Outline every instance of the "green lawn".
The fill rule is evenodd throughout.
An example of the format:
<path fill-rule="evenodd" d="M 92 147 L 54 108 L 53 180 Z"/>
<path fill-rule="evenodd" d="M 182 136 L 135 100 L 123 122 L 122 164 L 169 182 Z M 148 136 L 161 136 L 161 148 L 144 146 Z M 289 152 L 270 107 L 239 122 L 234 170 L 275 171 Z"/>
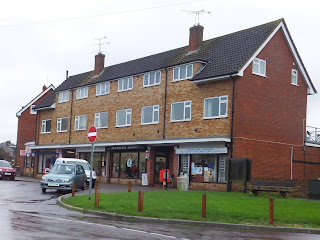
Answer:
<path fill-rule="evenodd" d="M 257 197 L 251 194 L 219 192 L 191 191 L 184 192 L 174 191 L 155 191 L 153 192 L 144 192 L 144 207 L 143 212 L 137 212 L 138 200 L 138 192 L 126 193 L 104 193 L 100 194 L 100 206 L 94 207 L 94 193 L 91 200 L 88 199 L 88 195 L 77 196 L 64 199 L 62 201 L 67 204 L 86 209 L 130 215 L 171 219 L 185 219 L 189 220 L 234 223 L 268 225 L 269 209 L 269 196 L 263 196 Z M 305 227 L 320 228 L 320 202 L 290 198 L 285 198 L 274 196 L 274 225 L 279 226 L 286 226 Z M 202 195 L 204 192 L 207 196 L 207 218 L 203 219 L 201 214 L 202 208 Z"/>

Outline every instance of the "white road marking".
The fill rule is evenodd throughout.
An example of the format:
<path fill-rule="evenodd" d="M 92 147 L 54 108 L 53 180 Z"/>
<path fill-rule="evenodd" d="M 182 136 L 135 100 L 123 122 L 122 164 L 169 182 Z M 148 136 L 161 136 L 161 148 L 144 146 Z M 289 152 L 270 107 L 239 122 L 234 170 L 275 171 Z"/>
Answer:
<path fill-rule="evenodd" d="M 149 233 L 145 231 L 127 228 L 113 226 L 111 225 L 106 225 L 97 223 L 93 223 L 75 220 L 67 219 L 56 217 L 47 216 L 35 214 L 30 213 L 17 210 L 11 210 L 14 212 L 22 214 L 39 218 L 40 217 L 48 219 L 52 219 L 64 221 L 68 221 L 74 223 L 80 223 L 90 225 L 95 225 L 99 226 L 112 228 L 116 229 L 120 229 L 128 231 L 136 232 L 140 233 L 153 235 L 160 236 L 166 238 L 178 239 L 176 238 L 178 237 L 173 236 L 156 233 L 150 232 Z M 180 239 L 183 240 L 188 240 L 190 239 L 182 238 Z"/>

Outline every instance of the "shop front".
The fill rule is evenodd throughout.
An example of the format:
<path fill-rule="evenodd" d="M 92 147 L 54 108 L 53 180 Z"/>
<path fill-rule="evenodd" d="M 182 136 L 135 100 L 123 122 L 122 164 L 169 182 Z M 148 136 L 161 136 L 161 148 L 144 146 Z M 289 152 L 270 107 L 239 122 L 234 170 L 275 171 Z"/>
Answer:
<path fill-rule="evenodd" d="M 179 176 L 186 176 L 189 181 L 189 189 L 196 189 L 211 190 L 226 191 L 226 161 L 228 157 L 227 153 L 227 149 L 224 145 L 220 144 L 201 144 L 197 146 L 181 145 L 175 149 L 177 154 L 179 155 Z"/>

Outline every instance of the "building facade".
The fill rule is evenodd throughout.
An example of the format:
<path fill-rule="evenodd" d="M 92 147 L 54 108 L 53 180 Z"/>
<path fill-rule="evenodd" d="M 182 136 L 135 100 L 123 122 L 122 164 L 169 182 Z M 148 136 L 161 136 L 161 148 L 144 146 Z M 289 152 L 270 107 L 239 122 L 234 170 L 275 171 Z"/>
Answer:
<path fill-rule="evenodd" d="M 225 191 L 227 187 L 227 159 L 251 159 L 250 174 L 253 179 L 274 180 L 301 180 L 299 170 L 298 158 L 307 152 L 305 140 L 307 96 L 317 93 L 293 42 L 283 19 L 276 21 L 216 38 L 203 41 L 203 27 L 199 25 L 190 28 L 189 45 L 184 47 L 104 68 L 105 56 L 101 53 L 95 55 L 95 70 L 69 77 L 54 91 L 56 92 L 35 107 L 38 113 L 36 144 L 32 149 L 36 154 L 37 176 L 41 175 L 45 167 L 50 167 L 56 157 L 75 157 L 90 160 L 91 145 L 87 140 L 89 126 L 95 126 L 97 130 L 93 167 L 102 181 L 126 183 L 130 181 L 141 185 L 143 172 L 147 174 L 148 185 L 161 184 L 161 170 L 167 169 L 171 176 L 173 186 L 176 186 L 178 177 L 185 176 L 188 180 L 190 189 L 204 189 Z M 320 176 L 318 157 L 310 170 L 314 176 Z"/>

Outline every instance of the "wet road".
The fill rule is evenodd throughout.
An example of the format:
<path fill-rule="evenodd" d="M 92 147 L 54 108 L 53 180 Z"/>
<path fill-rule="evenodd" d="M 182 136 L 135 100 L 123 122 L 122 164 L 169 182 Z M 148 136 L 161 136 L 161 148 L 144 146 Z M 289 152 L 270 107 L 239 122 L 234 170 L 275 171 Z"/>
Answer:
<path fill-rule="evenodd" d="M 16 240 L 41 239 L 75 239 L 79 240 L 86 239 L 157 239 L 217 239 L 222 240 L 249 239 L 282 240 L 286 239 L 295 240 L 302 239 L 311 240 L 320 239 L 320 235 L 310 234 L 288 233 L 267 232 L 252 230 L 241 230 L 207 227 L 183 225 L 149 224 L 113 221 L 106 220 L 100 217 L 79 213 L 62 208 L 56 205 L 56 201 L 60 194 L 54 191 L 49 191 L 43 195 L 38 182 L 4 181 L 0 181 L 0 239 Z"/>

